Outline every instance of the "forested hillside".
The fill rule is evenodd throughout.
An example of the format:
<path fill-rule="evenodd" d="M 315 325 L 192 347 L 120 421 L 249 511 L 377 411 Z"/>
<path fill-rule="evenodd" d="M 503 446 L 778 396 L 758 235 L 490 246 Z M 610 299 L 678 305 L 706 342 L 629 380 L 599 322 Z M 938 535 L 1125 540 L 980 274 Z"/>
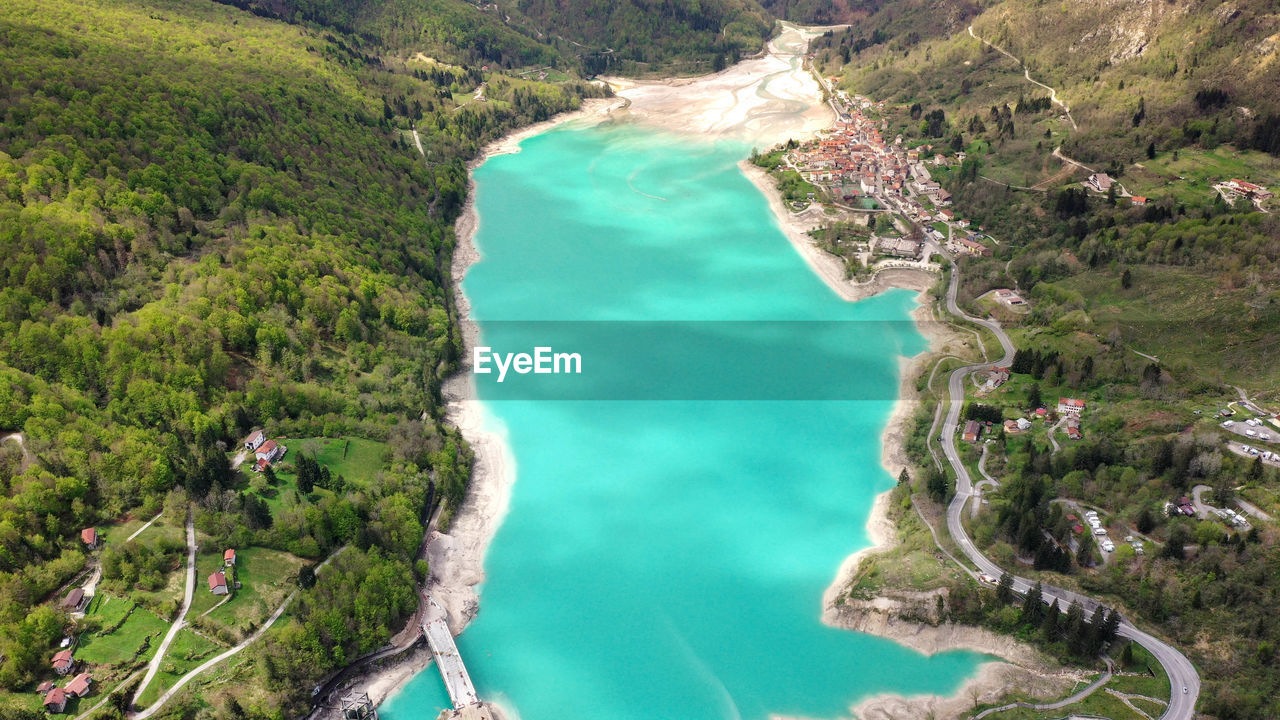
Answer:
<path fill-rule="evenodd" d="M 91 616 L 78 631 L 57 601 L 87 562 L 79 531 L 165 512 L 179 528 L 187 501 L 192 502 L 202 543 L 212 548 L 261 546 L 313 564 L 347 546 L 257 649 L 276 658 L 239 667 L 237 680 L 214 693 L 191 692 L 173 703 L 173 717 L 277 717 L 304 710 L 317 677 L 384 642 L 414 608 L 414 559 L 428 508 L 461 502 L 471 451 L 440 419 L 438 383 L 455 368 L 459 340 L 449 290 L 454 221 L 465 199 L 467 158 L 507 129 L 577 106 L 594 85 L 534 83 L 481 71 L 479 61 L 554 62 L 556 52 L 498 26 L 457 2 L 404 36 L 404 25 L 376 15 L 367 29 L 314 24 L 302 8 L 289 23 L 204 0 L 12 0 L 0 6 L 0 434 L 22 434 L 0 447 L 0 691 L 0 715 L 12 717 L 41 698 L 33 693 L 64 633 L 95 631 Z M 355 478 L 304 469 L 320 441 L 295 441 L 278 479 L 231 468 L 230 455 L 254 426 L 281 438 L 355 436 L 382 448 Z M 161 556 L 117 545 L 102 582 L 164 619 L 177 607 L 161 589 L 179 573 L 181 553 L 166 545 Z M 139 658 L 92 668 L 99 683 L 122 680 Z M 404 58 L 416 39 L 455 65 Z M 425 159 L 406 131 L 419 130 Z M 486 80 L 487 103 L 471 95 Z M 113 701 L 98 716 L 120 716 Z"/>
<path fill-rule="evenodd" d="M 514 25 L 526 27 L 549 40 L 561 43 L 566 52 L 578 56 L 590 73 L 609 72 L 622 74 L 668 72 L 694 74 L 718 70 L 736 61 L 740 54 L 760 51 L 773 29 L 773 18 L 753 0 L 664 0 L 658 3 L 639 0 L 501 0 L 498 4 Z"/>
<path fill-rule="evenodd" d="M 956 252 L 962 280 L 959 302 L 972 314 L 998 316 L 1021 350 L 1008 383 L 994 391 L 973 391 L 999 420 L 1027 416 L 1061 396 L 1088 399 L 1081 434 L 1064 442 L 1049 429 L 1005 433 L 999 421 L 988 429 L 989 470 L 1002 484 L 971 529 L 983 549 L 1006 564 L 1100 596 L 1177 644 L 1200 669 L 1205 686 L 1198 709 L 1215 718 L 1274 718 L 1280 681 L 1275 662 L 1280 630 L 1270 609 L 1276 596 L 1280 541 L 1273 523 L 1253 518 L 1245 529 L 1206 513 L 1195 519 L 1164 508 L 1198 486 L 1226 509 L 1238 498 L 1276 508 L 1278 475 L 1258 457 L 1270 444 L 1248 450 L 1257 435 L 1235 435 L 1218 412 L 1263 423 L 1280 401 L 1280 222 L 1272 194 L 1280 188 L 1280 58 L 1276 57 L 1280 17 L 1274 2 L 1253 1 L 1075 2 L 904 0 L 876 3 L 862 22 L 814 42 L 815 63 L 843 89 L 886 104 L 867 111 L 884 123 L 883 137 L 917 151 L 933 178 L 951 192 L 956 236 L 969 235 L 981 252 Z M 1086 535 L 1073 560 L 1058 555 L 1076 536 L 1062 503 L 1101 509 L 1120 537 L 1137 534 L 1152 552 L 1144 557 L 1127 546 L 1102 554 Z M 988 292 L 1011 287 L 1027 302 L 1016 308 L 999 305 Z M 923 448 L 931 416 L 917 428 L 923 465 L 932 469 Z M 1259 186 L 1251 195 L 1229 191 L 1234 179 Z M 945 478 L 937 477 L 937 498 L 947 499 Z M 1244 411 L 1241 396 L 1256 402 Z M 976 445 L 965 456 L 976 463 Z"/>

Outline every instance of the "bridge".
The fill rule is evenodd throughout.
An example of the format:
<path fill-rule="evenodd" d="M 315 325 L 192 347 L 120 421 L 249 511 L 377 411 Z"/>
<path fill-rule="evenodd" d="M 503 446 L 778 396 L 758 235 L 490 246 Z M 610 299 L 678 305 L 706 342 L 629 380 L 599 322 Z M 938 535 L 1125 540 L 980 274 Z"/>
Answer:
<path fill-rule="evenodd" d="M 479 699 L 456 645 L 448 624 L 448 613 L 432 598 L 424 593 L 427 606 L 422 617 L 421 625 L 436 664 L 440 672 L 455 710 L 461 710 L 466 707 L 478 705 Z"/>

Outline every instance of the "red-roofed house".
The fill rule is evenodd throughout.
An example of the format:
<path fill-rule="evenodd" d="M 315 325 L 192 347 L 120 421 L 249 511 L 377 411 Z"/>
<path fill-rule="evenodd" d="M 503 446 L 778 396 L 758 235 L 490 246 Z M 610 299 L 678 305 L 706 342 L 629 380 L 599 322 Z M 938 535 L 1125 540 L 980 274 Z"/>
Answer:
<path fill-rule="evenodd" d="M 266 440 L 255 452 L 255 456 L 260 460 L 265 460 L 269 463 L 274 462 L 285 455 L 287 451 L 287 447 L 280 445 L 273 440 Z"/>
<path fill-rule="evenodd" d="M 981 427 L 977 421 L 969 420 L 964 426 L 962 439 L 966 442 L 976 442 L 981 431 Z"/>
<path fill-rule="evenodd" d="M 98 536 L 96 528 L 84 528 L 81 533 L 82 542 L 91 549 L 95 549 L 98 544 Z"/>
<path fill-rule="evenodd" d="M 52 688 L 45 697 L 43 704 L 45 708 L 49 713 L 58 714 L 64 712 L 66 704 L 67 698 L 65 691 L 61 688 Z"/>
<path fill-rule="evenodd" d="M 1079 427 L 1072 426 L 1068 426 L 1066 430 L 1067 434 L 1070 439 L 1081 439 L 1082 433 Z"/>
<path fill-rule="evenodd" d="M 75 698 L 84 697 L 89 694 L 92 681 L 91 675 L 87 673 L 80 673 L 71 682 L 66 685 L 64 689 L 68 696 Z"/>
<path fill-rule="evenodd" d="M 60 651 L 53 656 L 52 661 L 53 668 L 58 675 L 67 675 L 74 669 L 75 663 L 73 656 L 72 650 L 67 649 Z"/>
<path fill-rule="evenodd" d="M 1147 198 L 1143 196 L 1132 196 L 1131 201 L 1132 205 L 1137 206 L 1145 206 L 1147 203 Z"/>
<path fill-rule="evenodd" d="M 1072 398 L 1060 398 L 1057 409 L 1059 413 L 1065 413 L 1075 415 L 1079 415 L 1085 407 L 1085 401 Z"/>
<path fill-rule="evenodd" d="M 216 595 L 225 595 L 229 592 L 226 577 L 223 572 L 215 572 L 209 576 L 208 581 L 211 592 Z"/>
<path fill-rule="evenodd" d="M 236 564 L 236 553 L 235 549 L 228 548 L 224 553 L 224 564 L 227 566 L 232 566 Z"/>
<path fill-rule="evenodd" d="M 55 687 L 54 682 L 50 681 L 45 681 L 40 683 L 37 687 L 36 692 L 41 695 L 46 695 L 49 691 Z"/>

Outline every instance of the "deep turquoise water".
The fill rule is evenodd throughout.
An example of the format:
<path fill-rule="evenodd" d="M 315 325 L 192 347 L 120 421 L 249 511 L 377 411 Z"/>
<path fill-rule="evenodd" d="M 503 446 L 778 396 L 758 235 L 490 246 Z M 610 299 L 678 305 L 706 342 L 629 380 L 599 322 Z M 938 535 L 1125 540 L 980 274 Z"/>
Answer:
<path fill-rule="evenodd" d="M 841 301 L 816 278 L 776 228 L 763 198 L 735 167 L 749 148 L 730 144 L 696 143 L 627 126 L 555 131 L 526 141 L 521 153 L 492 159 L 475 172 L 483 260 L 470 271 L 465 286 L 485 344 L 505 353 L 545 345 L 582 354 L 583 374 L 480 376 L 480 394 L 507 429 L 519 472 L 510 511 L 490 550 L 479 615 L 458 642 L 482 698 L 503 700 L 525 720 L 576 718 L 766 718 L 771 712 L 831 718 L 861 698 L 882 692 L 950 694 L 986 658 L 958 651 L 927 658 L 884 639 L 825 627 L 819 620 L 822 595 L 845 556 L 867 544 L 864 528 L 873 497 L 894 483 L 880 465 L 880 435 L 895 397 L 898 357 L 919 353 L 925 344 L 909 321 L 913 294 L 898 290 L 854 305 Z M 380 710 L 388 720 L 431 718 L 448 700 L 432 666 Z"/>

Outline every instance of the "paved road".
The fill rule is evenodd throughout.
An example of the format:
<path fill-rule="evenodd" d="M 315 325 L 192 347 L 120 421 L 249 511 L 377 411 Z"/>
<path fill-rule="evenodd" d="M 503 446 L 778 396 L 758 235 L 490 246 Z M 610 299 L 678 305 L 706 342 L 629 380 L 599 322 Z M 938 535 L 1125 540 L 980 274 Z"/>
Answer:
<path fill-rule="evenodd" d="M 962 521 L 962 511 L 974 492 L 972 480 L 957 450 L 956 441 L 959 416 L 964 403 L 964 383 L 968 375 L 977 369 L 991 365 L 1011 365 L 1015 349 L 999 324 L 991 320 L 971 317 L 961 311 L 955 303 L 960 273 L 953 269 L 946 297 L 947 310 L 958 317 L 991 330 L 1000 342 L 1005 354 L 1001 360 L 965 366 L 953 371 L 948 383 L 950 402 L 941 432 L 941 441 L 944 453 L 956 474 L 956 492 L 947 509 L 947 526 L 953 539 L 968 558 L 982 572 L 998 578 L 1006 572 L 980 552 L 968 535 Z M 1171 700 L 1160 720 L 1192 720 L 1200 688 L 1200 678 L 1193 665 L 1177 650 L 1155 637 L 1139 629 L 1123 618 L 1117 634 L 1137 643 L 1149 651 L 1164 668 L 1171 682 Z M 1072 601 L 1079 603 L 1089 617 L 1100 603 L 1091 598 L 1062 588 L 1045 585 L 1041 589 L 1046 604 L 1056 599 L 1061 607 L 1069 606 Z M 1025 578 L 1013 576 L 1013 589 L 1021 595 L 1030 591 L 1034 583 Z"/>
<path fill-rule="evenodd" d="M 131 705 L 136 704 L 157 673 L 171 643 L 185 623 L 185 618 L 193 600 L 196 575 L 196 545 L 192 510 L 188 508 L 186 524 L 186 538 L 188 550 L 186 583 L 183 603 L 177 617 L 170 627 L 162 642 L 148 666 L 142 681 L 136 690 L 131 701 Z"/>

